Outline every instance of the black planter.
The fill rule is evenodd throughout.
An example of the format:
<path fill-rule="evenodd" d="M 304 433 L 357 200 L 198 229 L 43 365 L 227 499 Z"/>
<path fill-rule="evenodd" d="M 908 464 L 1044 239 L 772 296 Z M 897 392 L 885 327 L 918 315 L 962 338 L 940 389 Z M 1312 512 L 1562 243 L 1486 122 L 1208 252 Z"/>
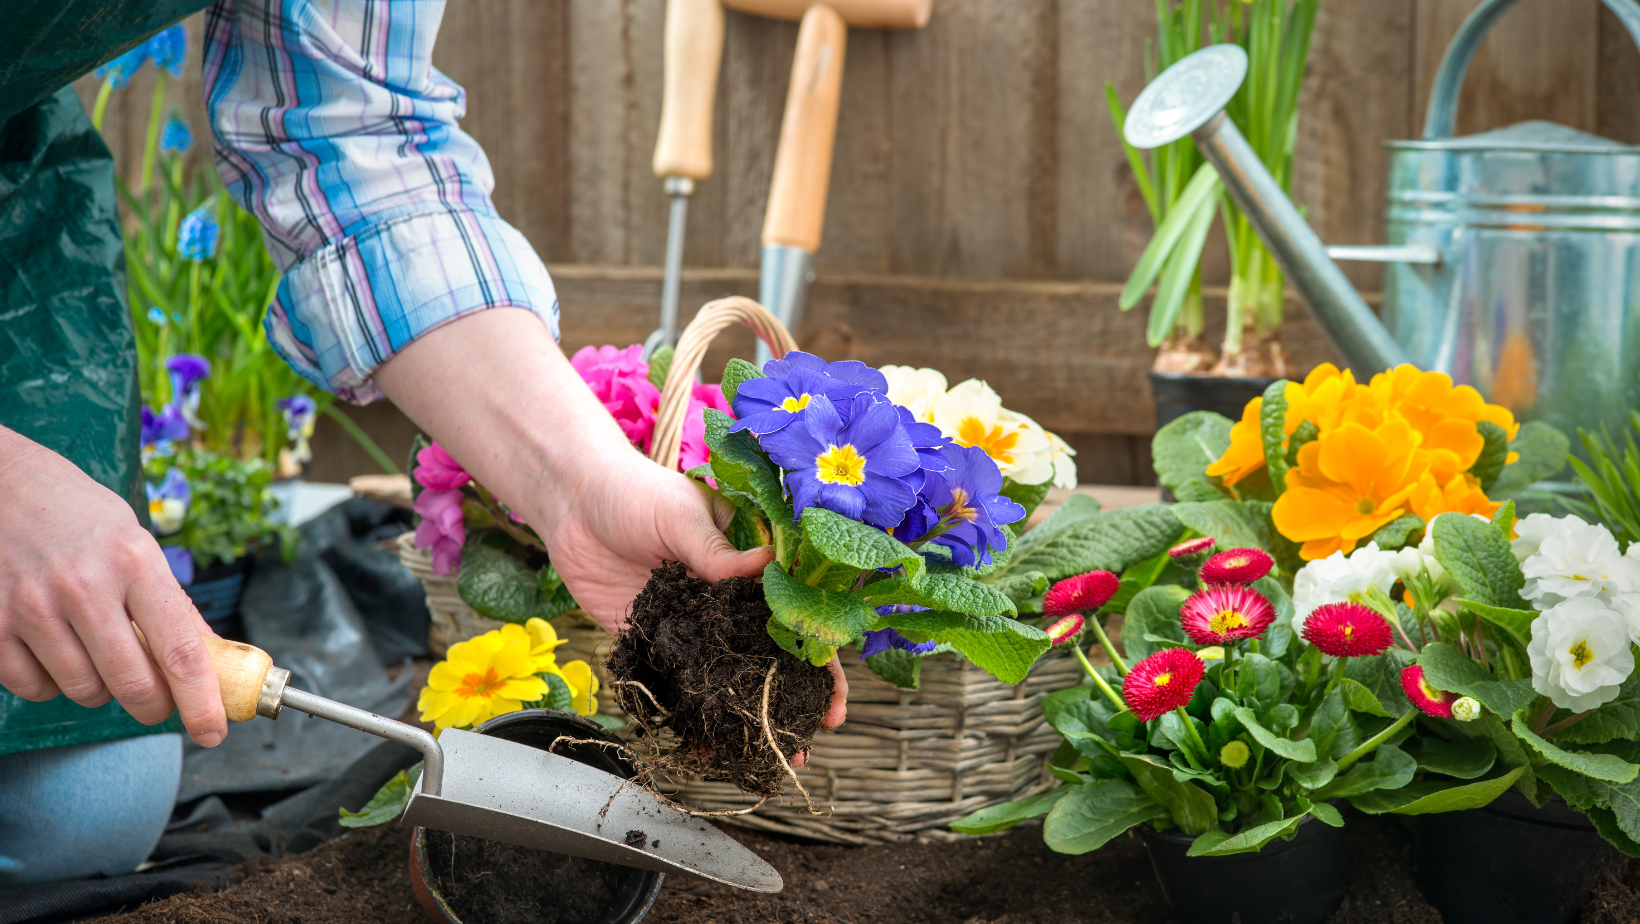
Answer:
<path fill-rule="evenodd" d="M 578 739 L 594 739 L 620 743 L 620 739 L 607 730 L 572 713 L 541 709 L 518 711 L 495 717 L 477 726 L 472 730 L 544 750 L 563 734 Z M 622 882 L 618 895 L 604 919 L 607 924 L 638 924 L 649 912 L 663 885 L 665 875 L 655 871 L 610 865 L 621 873 Z M 428 918 L 441 924 L 464 924 L 450 907 L 440 891 L 436 877 L 428 873 L 429 859 L 426 843 L 427 829 L 416 827 L 411 842 L 411 874 L 413 887 Z M 617 750 L 590 744 L 564 743 L 553 752 L 624 778 L 631 778 L 637 771 Z M 482 920 L 465 924 L 487 924 Z"/>
<path fill-rule="evenodd" d="M 1193 411 L 1202 410 L 1216 412 L 1234 421 L 1239 421 L 1248 402 L 1262 395 L 1269 384 L 1277 380 L 1272 378 L 1239 378 L 1169 374 L 1149 372 L 1149 377 L 1155 402 L 1156 426 L 1158 430 L 1175 419 Z"/>
<path fill-rule="evenodd" d="M 1415 817 L 1414 851 L 1415 879 L 1426 899 L 1440 911 L 1446 924 L 1566 924 L 1575 918 L 1582 902 L 1600 879 L 1620 863 L 1617 852 L 1601 838 L 1587 817 L 1571 809 L 1558 795 L 1540 809 L 1513 789 L 1482 809 Z"/>
<path fill-rule="evenodd" d="M 1347 858 L 1344 831 L 1307 818 L 1291 841 L 1274 840 L 1258 852 L 1218 857 L 1187 857 L 1193 837 L 1173 832 L 1157 832 L 1145 825 L 1140 830 L 1156 874 L 1175 915 L 1187 924 L 1322 924 L 1343 899 L 1347 876 Z"/>
<path fill-rule="evenodd" d="M 208 625 L 222 638 L 240 639 L 242 635 L 242 623 L 240 617 L 240 606 L 255 559 L 249 554 L 228 563 L 218 562 L 196 572 L 194 581 L 188 585 L 184 589 Z"/>

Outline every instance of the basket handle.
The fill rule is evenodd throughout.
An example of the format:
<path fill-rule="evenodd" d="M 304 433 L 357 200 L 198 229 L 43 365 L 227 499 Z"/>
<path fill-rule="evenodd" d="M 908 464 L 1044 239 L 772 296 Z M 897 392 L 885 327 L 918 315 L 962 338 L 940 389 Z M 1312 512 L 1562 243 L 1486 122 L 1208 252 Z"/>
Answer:
<path fill-rule="evenodd" d="M 781 321 L 762 305 L 746 296 L 731 296 L 706 303 L 682 332 L 666 379 L 658 409 L 649 459 L 670 469 L 676 469 L 694 380 L 708 347 L 717 334 L 737 323 L 747 327 L 768 346 L 772 356 L 777 359 L 797 347 L 796 341 Z"/>

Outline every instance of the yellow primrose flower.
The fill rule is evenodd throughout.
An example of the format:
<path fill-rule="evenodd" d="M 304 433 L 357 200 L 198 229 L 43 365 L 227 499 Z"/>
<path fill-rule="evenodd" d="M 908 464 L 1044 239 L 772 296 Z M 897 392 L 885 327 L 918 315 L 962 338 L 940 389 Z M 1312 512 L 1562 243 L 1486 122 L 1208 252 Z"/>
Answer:
<path fill-rule="evenodd" d="M 1246 406 L 1241 420 L 1232 426 L 1230 434 L 1231 442 L 1223 454 L 1205 469 L 1206 476 L 1221 478 L 1224 485 L 1233 486 L 1265 465 L 1265 457 L 1260 426 L 1260 416 L 1262 412 L 1262 397 L 1254 397 Z"/>
<path fill-rule="evenodd" d="M 1518 435 L 1519 425 L 1510 411 L 1503 407 L 1486 403 L 1478 391 L 1469 385 L 1454 386 L 1451 378 L 1443 373 L 1421 371 L 1410 365 L 1402 365 L 1373 377 L 1368 387 L 1386 407 L 1391 407 L 1421 433 L 1428 435 L 1436 425 L 1448 418 L 1457 418 L 1474 424 L 1484 420 L 1497 424 L 1511 441 Z"/>
<path fill-rule="evenodd" d="M 1357 543 L 1409 510 L 1409 500 L 1424 473 L 1417 434 L 1404 420 L 1396 419 L 1374 430 L 1351 422 L 1324 433 L 1298 450 L 1298 466 L 1287 474 L 1288 490 L 1276 501 L 1271 518 L 1284 536 L 1303 543 L 1300 555 L 1307 560 L 1323 559 L 1335 552 L 1351 553 Z"/>
<path fill-rule="evenodd" d="M 1053 470 L 1053 486 L 1068 490 L 1076 488 L 1079 482 L 1074 457 L 1077 451 L 1052 431 L 1044 431 L 1049 441 Z"/>
<path fill-rule="evenodd" d="M 983 381 L 970 379 L 949 390 L 935 402 L 933 423 L 948 437 L 959 445 L 982 448 L 996 463 L 1002 474 L 1020 484 L 1039 484 L 1052 476 L 1053 470 L 1049 443 L 1044 432 L 1031 421 L 1005 411 L 997 394 Z"/>
<path fill-rule="evenodd" d="M 1433 471 L 1426 471 L 1420 478 L 1418 486 L 1409 499 L 1412 511 L 1427 523 L 1431 523 L 1437 515 L 1446 512 L 1456 512 L 1466 514 L 1479 514 L 1489 519 L 1503 504 L 1489 500 L 1475 477 L 1466 473 L 1456 474 L 1443 483 Z"/>
<path fill-rule="evenodd" d="M 553 671 L 566 681 L 574 694 L 573 703 L 573 710 L 582 716 L 596 714 L 598 707 L 595 695 L 600 685 L 597 677 L 588 663 L 582 660 L 567 662 L 560 670 Z"/>
<path fill-rule="evenodd" d="M 540 618 L 531 618 L 525 623 L 524 628 L 528 636 L 530 648 L 529 653 L 535 673 L 550 672 L 556 665 L 554 650 L 566 641 L 557 637 L 555 629 L 550 622 Z"/>
<path fill-rule="evenodd" d="M 931 368 L 918 368 L 906 366 L 886 365 L 879 370 L 888 382 L 887 397 L 894 403 L 905 407 L 910 410 L 919 422 L 934 424 L 934 405 L 948 390 L 947 380 L 943 373 Z"/>
<path fill-rule="evenodd" d="M 434 666 L 416 704 L 422 721 L 433 721 L 437 730 L 452 727 L 470 727 L 494 716 L 518 710 L 524 702 L 532 702 L 546 696 L 548 683 L 539 677 L 531 651 L 531 637 L 524 627 L 509 623 L 501 628 L 451 646 L 445 659 Z"/>

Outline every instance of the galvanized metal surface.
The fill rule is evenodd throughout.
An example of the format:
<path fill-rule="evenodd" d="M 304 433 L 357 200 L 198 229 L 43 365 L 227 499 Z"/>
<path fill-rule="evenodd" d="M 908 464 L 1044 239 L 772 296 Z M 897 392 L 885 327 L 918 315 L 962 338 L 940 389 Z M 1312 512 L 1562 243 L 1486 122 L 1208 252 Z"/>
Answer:
<path fill-rule="evenodd" d="M 812 254 L 798 247 L 779 244 L 765 244 L 763 248 L 759 284 L 759 302 L 766 307 L 795 335 L 799 329 L 809 284 L 812 280 Z M 771 357 L 766 345 L 759 340 L 757 344 L 756 364 L 760 369 Z"/>

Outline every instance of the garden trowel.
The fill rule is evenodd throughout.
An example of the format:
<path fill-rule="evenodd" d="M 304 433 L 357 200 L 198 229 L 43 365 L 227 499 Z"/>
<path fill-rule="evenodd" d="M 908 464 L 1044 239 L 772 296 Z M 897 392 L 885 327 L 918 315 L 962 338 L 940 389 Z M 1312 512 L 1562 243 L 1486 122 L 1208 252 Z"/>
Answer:
<path fill-rule="evenodd" d="M 656 871 L 689 873 L 746 890 L 773 893 L 783 889 L 782 877 L 767 862 L 710 824 L 669 807 L 638 784 L 552 752 L 451 727 L 437 738 L 423 729 L 288 686 L 289 671 L 273 666 L 271 656 L 252 645 L 205 637 L 216 670 L 227 718 L 245 722 L 257 716 L 276 719 L 283 706 L 412 747 L 423 753 L 425 767 L 402 820 L 414 825 Z"/>

